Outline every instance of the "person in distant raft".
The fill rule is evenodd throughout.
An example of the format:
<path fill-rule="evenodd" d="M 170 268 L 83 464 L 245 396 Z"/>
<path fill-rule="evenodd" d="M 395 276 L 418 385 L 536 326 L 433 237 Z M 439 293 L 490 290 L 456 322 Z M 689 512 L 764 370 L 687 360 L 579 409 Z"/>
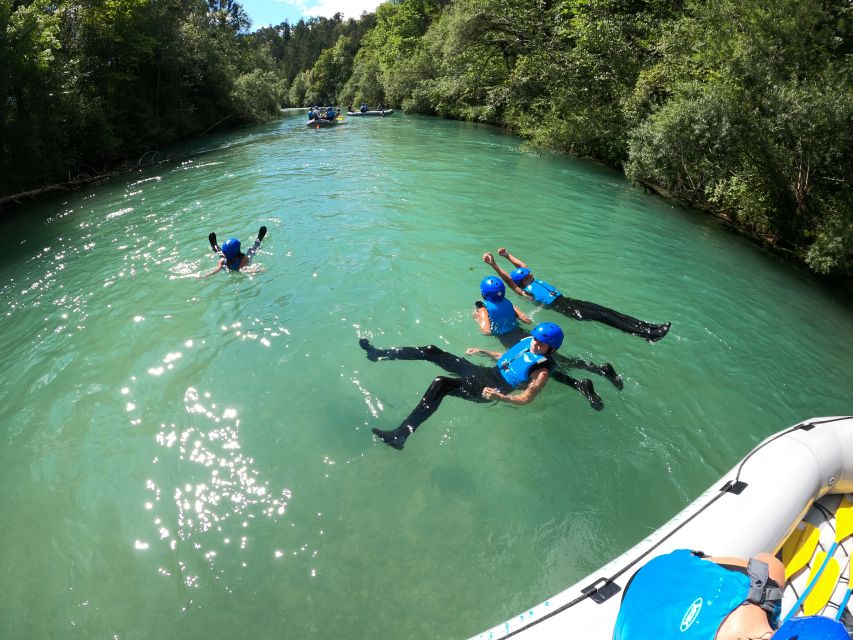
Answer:
<path fill-rule="evenodd" d="M 671 327 L 670 323 L 656 324 L 648 323 L 605 307 L 592 303 L 569 298 L 548 283 L 534 278 L 526 264 L 509 253 L 505 247 L 498 250 L 499 255 L 506 257 L 516 268 L 510 275 L 498 265 L 491 253 L 484 253 L 483 261 L 492 266 L 508 287 L 521 296 L 547 306 L 568 317 L 580 320 L 590 320 L 603 323 L 627 333 L 639 336 L 651 342 L 659 340 L 665 336 Z"/>
<path fill-rule="evenodd" d="M 792 618 L 778 628 L 785 573 L 785 566 L 770 553 L 762 553 L 751 559 L 724 557 L 707 557 L 699 552 L 682 549 L 652 559 L 635 574 L 626 586 L 614 629 L 613 640 L 739 640 L 743 639 L 782 640 L 850 640 L 843 624 L 829 618 L 818 616 Z"/>
<path fill-rule="evenodd" d="M 551 357 L 563 342 L 563 332 L 557 324 L 547 322 L 536 325 L 531 336 L 521 341 L 504 353 L 475 348 L 466 349 L 466 355 L 484 355 L 498 360 L 495 366 L 478 365 L 433 346 L 377 349 L 365 338 L 360 339 L 359 344 L 371 361 L 388 360 L 420 360 L 432 362 L 457 377 L 437 376 L 416 407 L 397 429 L 386 431 L 375 428 L 371 431 L 386 444 L 397 449 L 402 449 L 408 437 L 437 410 L 443 398 L 449 395 L 479 403 L 497 400 L 513 404 L 523 405 L 532 402 L 548 381 L 553 365 Z M 513 390 L 522 390 L 514 395 Z"/>
<path fill-rule="evenodd" d="M 529 325 L 532 320 L 505 298 L 505 285 L 498 277 L 488 276 L 481 281 L 480 289 L 483 300 L 475 302 L 474 318 L 483 334 L 496 336 L 505 348 L 509 348 L 516 343 L 531 335 L 520 326 L 519 321 Z M 603 409 L 603 402 L 594 389 L 592 381 L 588 379 L 578 380 L 564 373 L 560 368 L 581 368 L 604 376 L 619 389 L 623 389 L 623 382 L 610 363 L 599 365 L 577 358 L 569 358 L 556 353 L 551 356 L 555 365 L 552 375 L 556 381 L 569 386 L 583 394 L 595 410 Z"/>
<path fill-rule="evenodd" d="M 206 277 L 214 274 L 225 268 L 229 271 L 238 271 L 247 267 L 257 251 L 267 232 L 267 228 L 261 225 L 256 239 L 253 245 L 245 255 L 241 251 L 241 244 L 239 240 L 235 238 L 230 238 L 221 245 L 221 248 L 217 243 L 216 233 L 211 232 L 208 237 L 212 251 L 221 255 L 218 265 L 214 270 L 198 277 Z"/>

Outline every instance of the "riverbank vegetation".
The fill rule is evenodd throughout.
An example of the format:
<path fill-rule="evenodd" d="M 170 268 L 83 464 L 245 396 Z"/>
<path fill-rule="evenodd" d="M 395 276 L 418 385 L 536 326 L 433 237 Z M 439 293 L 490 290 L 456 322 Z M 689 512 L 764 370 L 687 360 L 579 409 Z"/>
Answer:
<path fill-rule="evenodd" d="M 96 0 L 19 2 L 0 0 L 0 29 L 7 33 L 0 46 L 9 71 L 1 77 L 0 140 L 3 146 L 2 192 L 14 193 L 220 126 L 275 117 L 281 105 L 383 103 L 417 113 L 498 124 L 541 147 L 597 159 L 625 171 L 627 176 L 693 206 L 710 210 L 759 240 L 801 260 L 819 274 L 849 274 L 853 263 L 853 82 L 853 4 L 846 0 L 390 0 L 357 20 L 317 19 L 247 32 L 248 19 L 239 4 L 229 0 Z"/>
<path fill-rule="evenodd" d="M 268 120 L 279 116 L 294 78 L 305 69 L 311 69 L 340 38 L 357 48 L 362 33 L 373 25 L 373 15 L 345 22 L 341 16 L 313 19 L 247 33 L 250 21 L 240 4 L 229 0 L 0 0 L 0 58 L 3 62 L 0 85 L 0 196 L 47 190 L 57 183 L 78 184 L 90 177 L 107 173 L 119 162 L 151 162 L 153 152 L 173 142 L 201 134 L 214 128 Z"/>

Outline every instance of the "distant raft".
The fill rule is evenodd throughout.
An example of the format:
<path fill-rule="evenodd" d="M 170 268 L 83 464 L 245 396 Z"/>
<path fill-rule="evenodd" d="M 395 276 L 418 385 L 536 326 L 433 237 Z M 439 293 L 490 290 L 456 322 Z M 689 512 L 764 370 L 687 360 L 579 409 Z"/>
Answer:
<path fill-rule="evenodd" d="M 394 113 L 394 109 L 388 109 L 384 110 L 370 110 L 365 112 L 355 111 L 348 111 L 346 115 L 353 116 L 378 116 L 383 117 L 391 115 Z"/>
<path fill-rule="evenodd" d="M 787 571 L 781 613 L 798 613 L 838 618 L 849 616 L 852 554 L 853 550 L 853 416 L 813 418 L 767 438 L 701 496 L 647 538 L 564 591 L 478 635 L 470 640 L 541 640 L 576 637 L 580 629 L 585 640 L 612 640 L 623 591 L 636 571 L 654 557 L 679 549 L 700 549 L 712 555 L 749 558 L 763 551 L 780 552 Z M 784 469 L 786 473 L 772 473 L 771 469 Z M 526 583 L 519 590 L 528 591 Z"/>

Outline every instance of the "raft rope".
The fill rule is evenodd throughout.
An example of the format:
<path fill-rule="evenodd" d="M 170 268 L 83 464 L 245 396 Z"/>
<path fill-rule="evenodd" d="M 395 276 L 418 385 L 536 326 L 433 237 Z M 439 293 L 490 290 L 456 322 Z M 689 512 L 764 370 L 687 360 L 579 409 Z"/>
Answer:
<path fill-rule="evenodd" d="M 581 589 L 582 595 L 539 618 L 501 637 L 506 638 L 514 636 L 572 607 L 589 598 L 600 604 L 622 590 L 614 581 L 642 560 L 669 538 L 727 493 L 738 495 L 748 486 L 739 480 L 742 469 L 748 460 L 761 449 L 778 439 L 795 431 L 808 431 L 819 425 L 853 418 L 853 416 L 843 416 L 825 420 L 806 422 L 793 426 L 764 442 L 751 451 L 741 462 L 736 473 L 734 481 L 727 482 L 720 488 L 719 493 L 692 515 L 679 524 L 642 554 L 626 565 L 609 578 L 601 578 Z"/>

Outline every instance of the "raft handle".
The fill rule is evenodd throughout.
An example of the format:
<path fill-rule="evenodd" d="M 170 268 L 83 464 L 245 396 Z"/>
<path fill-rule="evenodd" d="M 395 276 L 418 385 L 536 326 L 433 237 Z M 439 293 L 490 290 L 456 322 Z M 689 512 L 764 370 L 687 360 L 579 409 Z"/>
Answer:
<path fill-rule="evenodd" d="M 735 482 L 729 481 L 720 488 L 720 492 L 726 492 L 731 493 L 735 495 L 740 495 L 743 491 L 749 484 L 739 480 L 733 481 Z"/>
<path fill-rule="evenodd" d="M 590 585 L 580 590 L 584 595 L 590 598 L 596 603 L 601 604 L 620 591 L 621 587 L 617 584 L 609 579 L 605 578 L 600 578 Z M 594 586 L 601 582 L 605 583 L 601 587 L 597 588 Z"/>

